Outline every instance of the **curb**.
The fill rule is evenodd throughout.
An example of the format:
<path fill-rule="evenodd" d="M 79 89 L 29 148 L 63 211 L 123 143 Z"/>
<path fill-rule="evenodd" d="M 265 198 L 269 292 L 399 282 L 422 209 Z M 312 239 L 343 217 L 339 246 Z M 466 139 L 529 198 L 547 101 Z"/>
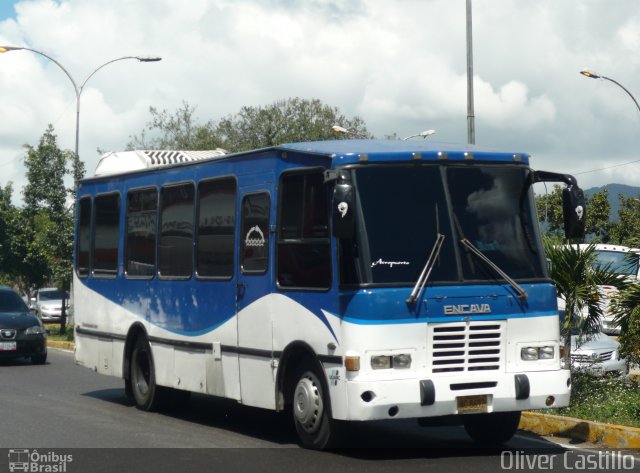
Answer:
<path fill-rule="evenodd" d="M 74 350 L 75 346 L 74 342 L 67 341 L 63 341 L 47 340 L 47 347 L 56 348 L 67 350 Z"/>
<path fill-rule="evenodd" d="M 566 437 L 586 442 L 597 443 L 613 448 L 640 448 L 640 428 L 595 422 L 575 418 L 532 412 L 522 412 L 519 429 L 545 436 L 557 436 Z"/>

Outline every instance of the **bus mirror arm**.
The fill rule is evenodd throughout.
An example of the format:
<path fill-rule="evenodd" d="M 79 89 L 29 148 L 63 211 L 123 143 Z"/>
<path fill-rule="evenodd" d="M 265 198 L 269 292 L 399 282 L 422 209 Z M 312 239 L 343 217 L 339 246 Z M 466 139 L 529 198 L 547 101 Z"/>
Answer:
<path fill-rule="evenodd" d="M 583 239 L 585 235 L 586 213 L 586 201 L 583 190 L 578 186 L 577 181 L 574 176 L 567 174 L 563 174 L 544 171 L 533 171 L 530 178 L 530 183 L 543 182 L 562 182 L 568 185 L 562 192 L 563 221 L 566 239 Z"/>

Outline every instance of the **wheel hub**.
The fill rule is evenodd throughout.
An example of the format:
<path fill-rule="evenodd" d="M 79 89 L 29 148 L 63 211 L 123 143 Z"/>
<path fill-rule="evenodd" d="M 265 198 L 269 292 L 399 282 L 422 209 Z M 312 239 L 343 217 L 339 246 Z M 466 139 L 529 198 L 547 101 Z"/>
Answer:
<path fill-rule="evenodd" d="M 323 404 L 318 379 L 311 373 L 305 373 L 303 377 L 299 380 L 294 392 L 294 405 L 293 409 L 295 418 L 304 430 L 309 433 L 314 432 L 319 426 L 323 413 Z"/>

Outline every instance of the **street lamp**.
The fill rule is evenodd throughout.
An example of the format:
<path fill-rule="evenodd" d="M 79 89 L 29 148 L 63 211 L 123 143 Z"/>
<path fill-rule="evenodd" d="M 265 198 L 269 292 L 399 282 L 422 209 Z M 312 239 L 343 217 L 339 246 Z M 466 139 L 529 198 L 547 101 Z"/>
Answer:
<path fill-rule="evenodd" d="M 340 134 L 352 135 L 355 137 L 366 138 L 368 137 L 364 134 L 360 133 L 351 131 L 341 126 L 337 125 L 333 125 L 331 128 L 335 133 Z"/>
<path fill-rule="evenodd" d="M 421 137 L 425 139 L 429 136 L 430 136 L 436 133 L 436 131 L 434 130 L 427 130 L 420 132 L 421 133 L 411 135 L 403 139 L 404 140 L 408 140 L 415 137 Z"/>
<path fill-rule="evenodd" d="M 146 56 L 125 56 L 111 60 L 97 67 L 82 83 L 79 87 L 71 75 L 58 61 L 46 54 L 40 51 L 26 47 L 8 46 L 0 46 L 0 53 L 4 53 L 12 51 L 22 50 L 31 51 L 44 57 L 55 63 L 67 76 L 73 85 L 76 96 L 76 119 L 75 142 L 75 152 L 76 156 L 79 156 L 79 152 L 80 98 L 87 81 L 97 72 L 104 67 L 114 62 L 129 59 L 136 59 L 140 62 L 154 62 L 161 61 L 162 57 Z"/>
<path fill-rule="evenodd" d="M 615 80 L 605 76 L 597 74 L 591 71 L 585 69 L 585 70 L 580 71 L 580 75 L 581 74 L 586 77 L 596 79 L 604 79 L 609 81 L 615 84 L 624 90 L 631 98 L 634 102 L 640 112 L 640 105 L 633 95 L 632 95 L 630 91 L 625 88 L 625 87 Z"/>

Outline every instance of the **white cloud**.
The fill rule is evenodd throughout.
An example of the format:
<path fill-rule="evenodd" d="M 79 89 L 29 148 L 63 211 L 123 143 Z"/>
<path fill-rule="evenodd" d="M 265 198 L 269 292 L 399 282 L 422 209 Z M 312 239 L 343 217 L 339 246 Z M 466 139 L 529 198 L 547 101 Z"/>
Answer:
<path fill-rule="evenodd" d="M 55 57 L 80 84 L 95 67 L 112 59 L 129 55 L 161 55 L 164 61 L 148 65 L 129 60 L 108 65 L 93 76 L 82 94 L 80 135 L 81 155 L 91 171 L 98 160 L 96 148 L 123 149 L 131 135 L 139 133 L 149 118 L 148 106 L 173 111 L 184 101 L 196 106 L 201 120 L 216 119 L 235 112 L 243 105 L 260 105 L 291 96 L 316 97 L 350 115 L 359 114 L 378 137 L 395 131 L 402 137 L 430 128 L 436 129 L 438 141 L 466 141 L 466 67 L 464 2 L 441 0 L 191 0 L 187 2 L 168 0 L 24 0 L 16 2 L 16 20 L 0 21 L 0 44 L 26 45 Z M 615 8 L 599 0 L 577 2 L 498 0 L 473 0 L 476 139 L 478 144 L 533 153 L 535 166 L 569 173 L 637 159 L 639 122 L 628 97 L 613 84 L 588 80 L 577 73 L 583 67 L 591 67 L 623 83 L 630 90 L 640 95 L 640 13 L 634 0 L 618 0 Z M 61 147 L 74 148 L 75 98 L 69 79 L 54 64 L 24 50 L 0 55 L 0 140 L 0 162 L 14 160 L 3 177 L 14 180 L 18 191 L 25 181 L 20 158 L 23 143 L 36 144 L 49 122 L 54 125 Z M 603 184 L 614 179 L 627 184 L 640 184 L 631 166 L 579 176 L 582 183 Z"/>

